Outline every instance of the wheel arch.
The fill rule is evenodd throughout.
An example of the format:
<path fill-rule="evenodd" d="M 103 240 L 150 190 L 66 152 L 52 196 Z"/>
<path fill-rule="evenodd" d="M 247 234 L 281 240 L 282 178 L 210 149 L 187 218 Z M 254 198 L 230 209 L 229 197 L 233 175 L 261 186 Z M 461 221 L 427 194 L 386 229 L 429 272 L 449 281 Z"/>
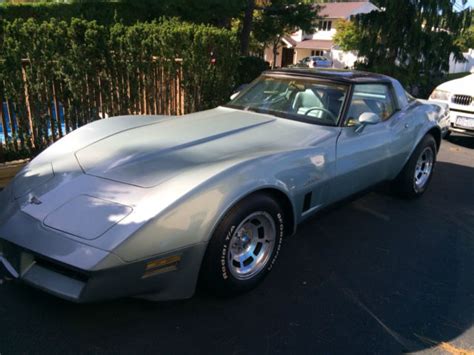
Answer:
<path fill-rule="evenodd" d="M 285 237 L 288 237 L 294 234 L 296 228 L 295 221 L 296 221 L 294 207 L 290 199 L 287 194 L 276 188 L 270 188 L 270 187 L 254 191 L 254 192 L 246 196 L 247 197 L 257 194 L 264 194 L 269 196 L 277 202 L 282 208 L 284 213 L 285 221 L 285 226 L 288 226 L 285 233 Z"/>
<path fill-rule="evenodd" d="M 425 134 L 421 139 L 428 135 L 432 135 L 436 142 L 437 147 L 437 151 L 439 151 L 441 145 L 442 137 L 442 133 L 440 128 L 436 126 L 434 127 L 433 127 L 425 133 Z M 421 140 L 420 141 L 421 143 Z M 419 145 L 419 142 L 418 143 Z"/>
<path fill-rule="evenodd" d="M 414 153 L 418 146 L 427 135 L 431 135 L 434 139 L 436 144 L 436 147 L 438 153 L 441 145 L 442 135 L 441 130 L 439 126 L 435 125 L 423 132 L 423 131 L 418 133 L 415 142 L 411 148 L 411 149 L 410 153 L 406 156 L 402 166 L 395 176 L 392 178 L 396 179 L 403 170 L 406 165 L 407 164 Z"/>
<path fill-rule="evenodd" d="M 217 228 L 228 213 L 237 205 L 243 201 L 256 195 L 262 194 L 268 196 L 276 201 L 282 208 L 284 212 L 285 224 L 289 226 L 286 230 L 284 237 L 288 237 L 294 234 L 296 227 L 296 222 L 294 206 L 289 196 L 279 188 L 275 186 L 261 186 L 233 200 L 216 220 L 209 235 L 209 241 L 208 239 L 206 250 L 202 257 L 201 264 L 198 274 L 195 287 L 200 287 L 197 285 L 202 284 L 204 265 L 208 251 L 210 240 L 214 235 Z"/>
<path fill-rule="evenodd" d="M 209 234 L 209 240 L 214 235 L 215 231 L 223 219 L 229 211 L 242 201 L 258 194 L 263 194 L 268 196 L 275 200 L 283 209 L 285 220 L 285 224 L 289 226 L 286 230 L 285 237 L 292 236 L 296 230 L 296 216 L 294 206 L 288 194 L 283 191 L 279 188 L 275 186 L 261 186 L 233 200 L 225 209 L 216 220 Z"/>

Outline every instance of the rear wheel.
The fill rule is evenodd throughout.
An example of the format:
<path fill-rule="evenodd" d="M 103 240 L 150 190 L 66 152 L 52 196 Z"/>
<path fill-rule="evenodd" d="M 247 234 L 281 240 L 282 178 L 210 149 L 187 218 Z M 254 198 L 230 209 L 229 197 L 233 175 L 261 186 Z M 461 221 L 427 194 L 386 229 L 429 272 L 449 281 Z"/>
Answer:
<path fill-rule="evenodd" d="M 218 226 L 210 242 L 205 256 L 201 273 L 201 277 L 208 289 L 222 295 L 230 295 L 250 290 L 260 283 L 271 270 L 278 256 L 283 239 L 284 231 L 284 220 L 283 211 L 275 200 L 264 194 L 258 194 L 249 197 L 240 202 L 229 211 Z"/>
<path fill-rule="evenodd" d="M 426 190 L 431 180 L 436 162 L 437 149 L 436 140 L 428 133 L 419 144 L 402 171 L 394 182 L 394 186 L 399 195 L 405 198 L 416 198 L 421 196 Z"/>

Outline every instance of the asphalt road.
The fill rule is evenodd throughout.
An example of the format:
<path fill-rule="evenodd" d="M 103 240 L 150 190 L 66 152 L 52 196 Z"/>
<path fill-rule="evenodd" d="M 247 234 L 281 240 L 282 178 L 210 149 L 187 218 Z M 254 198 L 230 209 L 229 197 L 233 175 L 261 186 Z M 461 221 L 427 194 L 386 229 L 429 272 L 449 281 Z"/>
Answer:
<path fill-rule="evenodd" d="M 12 281 L 0 280 L 0 354 L 39 353 L 84 353 L 227 354 L 270 354 L 363 353 L 396 354 L 404 352 L 455 353 L 459 351 L 474 351 L 474 138 L 455 136 L 443 145 L 431 187 L 421 200 L 407 202 L 394 198 L 382 191 L 374 192 L 354 201 L 321 213 L 300 227 L 297 235 L 287 241 L 278 265 L 259 288 L 248 294 L 232 299 L 218 299 L 200 293 L 188 301 L 156 303 L 130 299 L 91 305 L 76 305 L 55 298 Z"/>

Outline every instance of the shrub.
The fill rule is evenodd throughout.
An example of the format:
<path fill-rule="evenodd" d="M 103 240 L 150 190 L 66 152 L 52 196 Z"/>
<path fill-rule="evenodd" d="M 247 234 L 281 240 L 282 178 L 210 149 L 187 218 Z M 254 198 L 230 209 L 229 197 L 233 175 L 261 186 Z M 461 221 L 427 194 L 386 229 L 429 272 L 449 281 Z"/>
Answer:
<path fill-rule="evenodd" d="M 214 107 L 226 101 L 235 85 L 234 75 L 238 64 L 237 38 L 233 32 L 207 25 L 198 25 L 172 20 L 163 20 L 147 23 L 142 21 L 129 26 L 119 22 L 107 25 L 74 17 L 71 21 L 39 21 L 31 18 L 0 22 L 0 95 L 10 115 L 3 115 L 0 125 L 12 127 L 12 136 L 6 144 L 6 151 L 26 151 L 35 154 L 70 130 L 102 117 L 123 114 L 181 114 Z"/>
<path fill-rule="evenodd" d="M 270 69 L 269 63 L 265 61 L 261 58 L 253 56 L 241 56 L 239 62 L 237 74 L 237 84 L 240 85 L 249 83 L 255 79 L 263 72 Z"/>

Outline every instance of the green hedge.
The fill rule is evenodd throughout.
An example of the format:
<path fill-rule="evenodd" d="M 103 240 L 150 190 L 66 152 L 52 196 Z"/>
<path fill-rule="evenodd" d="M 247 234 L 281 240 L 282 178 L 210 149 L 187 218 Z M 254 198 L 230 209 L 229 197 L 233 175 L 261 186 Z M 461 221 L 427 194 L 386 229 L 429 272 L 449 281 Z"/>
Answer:
<path fill-rule="evenodd" d="M 239 61 L 238 72 L 237 84 L 247 84 L 251 82 L 259 76 L 263 72 L 270 69 L 269 63 L 263 59 L 259 57 L 249 56 L 242 56 Z"/>
<path fill-rule="evenodd" d="M 62 135 L 60 118 L 55 112 L 61 112 L 63 106 L 66 131 L 70 130 L 106 115 L 110 116 L 122 114 L 181 114 L 211 108 L 227 101 L 235 84 L 235 75 L 239 60 L 237 39 L 233 32 L 215 27 L 185 23 L 174 20 L 135 24 L 128 26 L 118 22 L 108 25 L 76 18 L 69 22 L 54 20 L 44 21 L 18 19 L 11 21 L 2 21 L 0 25 L 0 93 L 3 101 L 7 102 L 12 117 L 14 112 L 18 122 L 13 139 L 9 139 L 6 151 L 36 153 Z M 47 133 L 52 128 L 54 135 Z"/>
<path fill-rule="evenodd" d="M 88 20 L 95 20 L 102 24 L 112 24 L 118 20 L 126 24 L 133 24 L 137 22 L 150 22 L 161 17 L 176 17 L 188 22 L 212 24 L 219 26 L 228 26 L 231 18 L 237 17 L 245 5 L 245 0 L 156 0 L 102 1 L 89 0 L 71 3 L 56 3 L 0 4 L 0 18 L 10 21 L 21 18 L 25 19 L 33 18 L 39 21 L 47 21 L 53 18 L 61 20 L 69 21 L 73 18 L 82 18 Z"/>

